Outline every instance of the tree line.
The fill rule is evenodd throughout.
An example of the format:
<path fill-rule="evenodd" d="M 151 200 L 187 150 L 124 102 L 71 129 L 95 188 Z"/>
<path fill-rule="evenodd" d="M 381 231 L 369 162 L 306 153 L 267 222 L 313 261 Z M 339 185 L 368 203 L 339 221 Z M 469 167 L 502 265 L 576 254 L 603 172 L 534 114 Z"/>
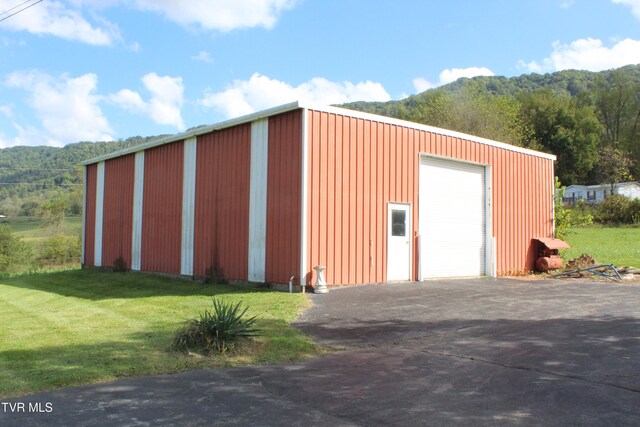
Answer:
<path fill-rule="evenodd" d="M 343 105 L 349 108 L 398 118 L 475 135 L 557 155 L 556 173 L 563 185 L 612 183 L 631 180 L 640 176 L 640 64 L 597 73 L 572 70 L 543 75 L 531 74 L 512 78 L 498 77 L 480 77 L 465 79 L 400 100 L 383 103 L 357 102 Z"/>
<path fill-rule="evenodd" d="M 82 214 L 84 172 L 80 163 L 86 160 L 133 146 L 146 143 L 164 136 L 143 137 L 138 136 L 119 141 L 99 142 L 79 142 L 59 148 L 42 146 L 22 146 L 0 149 L 0 215 L 11 217 L 21 216 L 53 218 L 57 216 L 78 216 Z"/>

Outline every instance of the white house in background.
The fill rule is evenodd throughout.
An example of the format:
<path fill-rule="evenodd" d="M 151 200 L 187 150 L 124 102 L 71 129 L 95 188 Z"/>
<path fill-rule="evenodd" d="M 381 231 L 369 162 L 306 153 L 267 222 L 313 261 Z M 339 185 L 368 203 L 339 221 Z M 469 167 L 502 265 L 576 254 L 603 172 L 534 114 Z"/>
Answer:
<path fill-rule="evenodd" d="M 583 200 L 587 203 L 592 204 L 596 204 L 601 202 L 606 198 L 613 194 L 620 195 L 635 199 L 640 199 L 640 183 L 636 182 L 625 182 L 615 184 L 612 193 L 610 184 L 592 185 L 571 185 L 566 188 L 563 202 L 570 204 L 574 204 L 579 200 Z"/>

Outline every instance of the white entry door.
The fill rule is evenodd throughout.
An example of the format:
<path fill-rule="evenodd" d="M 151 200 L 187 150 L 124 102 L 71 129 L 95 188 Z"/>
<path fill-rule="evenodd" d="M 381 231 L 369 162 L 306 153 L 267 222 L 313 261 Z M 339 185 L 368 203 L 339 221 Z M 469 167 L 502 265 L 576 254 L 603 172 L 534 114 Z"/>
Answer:
<path fill-rule="evenodd" d="M 389 203 L 388 209 L 387 248 L 387 281 L 395 281 L 410 280 L 411 260 L 411 210 L 409 204 Z"/>

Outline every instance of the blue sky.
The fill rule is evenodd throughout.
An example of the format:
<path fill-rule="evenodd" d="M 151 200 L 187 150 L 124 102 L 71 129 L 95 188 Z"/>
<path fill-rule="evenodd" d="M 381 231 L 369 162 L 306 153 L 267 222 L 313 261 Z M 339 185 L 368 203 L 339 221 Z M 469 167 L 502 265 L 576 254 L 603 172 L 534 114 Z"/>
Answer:
<path fill-rule="evenodd" d="M 486 0 L 482 1 L 352 0 L 45 0 L 0 0 L 0 13 L 20 5 L 29 8 L 0 22 L 0 148 L 18 145 L 62 145 L 83 140 L 105 140 L 179 132 L 200 124 L 208 124 L 299 99 L 328 105 L 359 100 L 380 101 L 399 99 L 465 76 L 486 75 L 514 76 L 532 72 L 544 73 L 567 69 L 603 70 L 640 62 L 640 0 Z"/>

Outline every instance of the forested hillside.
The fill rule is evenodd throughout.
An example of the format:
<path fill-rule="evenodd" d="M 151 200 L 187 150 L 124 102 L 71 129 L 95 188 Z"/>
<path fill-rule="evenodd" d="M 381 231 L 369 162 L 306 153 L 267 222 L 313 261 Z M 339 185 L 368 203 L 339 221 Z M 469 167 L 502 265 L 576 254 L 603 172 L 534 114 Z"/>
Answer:
<path fill-rule="evenodd" d="M 450 84 L 397 101 L 382 103 L 358 102 L 342 105 L 347 108 L 389 116 L 467 133 L 551 153 L 557 155 L 556 172 L 564 186 L 577 183 L 607 183 L 640 178 L 640 64 L 598 73 L 572 70 L 543 75 L 533 74 L 510 78 L 488 77 L 464 78 Z M 49 216 L 52 209 L 63 209 L 67 215 L 80 215 L 82 202 L 82 170 L 79 163 L 90 158 L 153 140 L 157 137 L 135 137 L 120 141 L 70 144 L 62 148 L 44 147 L 15 147 L 0 150 L 0 214 L 10 216 Z"/>
<path fill-rule="evenodd" d="M 63 209 L 66 215 L 80 215 L 82 207 L 83 171 L 80 163 L 85 160 L 132 146 L 142 144 L 160 137 L 134 137 L 119 141 L 103 142 L 82 142 L 71 144 L 61 148 L 41 146 L 36 147 L 22 146 L 0 149 L 0 214 L 7 216 L 47 216 L 52 209 Z"/>
<path fill-rule="evenodd" d="M 640 64 L 599 73 L 571 70 L 542 75 L 532 74 L 512 78 L 490 77 L 462 78 L 450 84 L 397 101 L 382 103 L 357 102 L 344 105 L 344 107 L 403 119 L 471 134 L 551 153 L 557 155 L 556 172 L 563 185 L 619 182 L 639 178 L 640 172 Z"/>

